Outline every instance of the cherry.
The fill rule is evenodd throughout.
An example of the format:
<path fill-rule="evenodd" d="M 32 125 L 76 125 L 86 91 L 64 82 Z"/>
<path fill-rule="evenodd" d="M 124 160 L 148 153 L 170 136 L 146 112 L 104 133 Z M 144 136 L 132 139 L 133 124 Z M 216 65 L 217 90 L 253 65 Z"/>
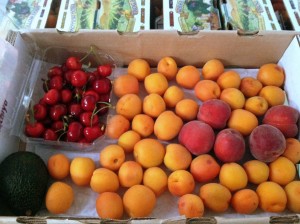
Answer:
<path fill-rule="evenodd" d="M 67 108 L 65 104 L 57 104 L 55 105 L 50 108 L 50 110 L 49 114 L 51 119 L 55 121 L 62 119 L 63 116 L 67 114 Z"/>
<path fill-rule="evenodd" d="M 49 105 L 54 105 L 58 103 L 60 99 L 61 95 L 60 97 L 60 93 L 59 90 L 55 89 L 50 89 L 49 91 L 45 93 L 44 97 L 44 101 Z"/>
<path fill-rule="evenodd" d="M 69 105 L 68 108 L 68 113 L 72 116 L 76 118 L 79 118 L 80 114 L 84 111 L 83 110 L 80 103 L 73 103 Z"/>
<path fill-rule="evenodd" d="M 83 131 L 84 136 L 87 141 L 92 142 L 99 137 L 103 135 L 103 132 L 99 126 L 95 126 L 91 127 L 85 127 Z"/>
<path fill-rule="evenodd" d="M 101 78 L 94 81 L 92 87 L 96 92 L 100 94 L 104 94 L 110 92 L 111 88 L 111 83 L 110 79 L 103 77 L 105 78 Z"/>
<path fill-rule="evenodd" d="M 76 142 L 80 140 L 82 138 L 83 134 L 83 127 L 81 123 L 76 121 L 74 121 L 70 123 L 68 127 L 67 134 L 67 141 L 72 142 Z"/>
<path fill-rule="evenodd" d="M 63 77 L 61 76 L 56 76 L 52 77 L 49 81 L 49 85 L 48 83 L 49 89 L 55 89 L 60 90 L 62 89 L 64 85 L 63 81 Z"/>
<path fill-rule="evenodd" d="M 54 130 L 50 129 L 46 129 L 43 135 L 43 137 L 45 140 L 49 140 L 54 141 L 58 139 L 58 135 L 57 134 Z"/>
<path fill-rule="evenodd" d="M 49 69 L 48 74 L 47 74 L 49 78 L 51 78 L 55 76 L 62 76 L 63 72 L 62 68 L 59 66 L 53 66 L 53 67 Z"/>
<path fill-rule="evenodd" d="M 34 116 L 35 120 L 40 121 L 45 119 L 47 115 L 47 107 L 45 105 L 38 103 L 39 104 L 35 104 L 33 107 L 34 112 Z"/>
<path fill-rule="evenodd" d="M 73 98 L 73 95 L 71 90 L 69 89 L 65 89 L 61 90 L 61 102 L 65 104 L 67 104 L 71 102 Z"/>
<path fill-rule="evenodd" d="M 105 65 L 100 65 L 97 67 L 97 71 L 100 76 L 105 77 L 110 76 L 112 73 L 112 69 L 111 65 L 107 64 L 103 64 Z"/>
<path fill-rule="evenodd" d="M 88 83 L 86 84 L 90 85 L 97 79 L 97 75 L 93 72 L 87 72 L 86 74 L 88 78 Z"/>
<path fill-rule="evenodd" d="M 44 125 L 40 122 L 33 122 L 35 123 L 30 123 L 26 124 L 25 128 L 25 132 L 27 136 L 32 137 L 38 138 L 42 136 L 45 130 Z"/>
<path fill-rule="evenodd" d="M 109 104 L 102 102 L 104 103 L 98 103 L 97 106 L 97 114 L 100 116 L 105 114 L 109 112 L 108 111 L 111 106 L 112 105 L 107 105 Z"/>
<path fill-rule="evenodd" d="M 63 74 L 65 75 L 63 75 L 65 80 L 66 80 L 67 83 L 70 83 L 71 82 L 71 78 L 74 71 L 75 70 L 68 70 Z"/>
<path fill-rule="evenodd" d="M 82 87 L 86 85 L 88 80 L 88 77 L 84 71 L 80 70 L 77 70 L 73 72 L 71 76 L 71 80 L 70 80 L 72 85 L 75 87 Z"/>
<path fill-rule="evenodd" d="M 93 112 L 88 111 L 86 112 L 84 112 L 80 114 L 80 122 L 85 126 L 93 126 L 98 124 L 99 122 L 99 116 L 96 114 L 91 113 Z"/>
<path fill-rule="evenodd" d="M 87 96 L 83 96 L 81 100 L 81 106 L 84 111 L 93 111 L 95 108 L 97 102 L 96 98 L 92 95 L 85 95 Z"/>
<path fill-rule="evenodd" d="M 68 58 L 67 57 L 66 63 L 66 67 L 70 70 L 77 70 L 81 69 L 82 65 L 82 64 L 79 58 L 77 57 L 72 56 Z"/>
<path fill-rule="evenodd" d="M 56 132 L 63 131 L 65 127 L 64 126 L 64 122 L 61 120 L 56 120 L 58 121 L 54 121 L 51 126 L 51 129 L 55 131 Z"/>
<path fill-rule="evenodd" d="M 91 89 L 89 90 L 88 90 L 84 92 L 83 91 L 83 95 L 82 93 L 83 97 L 87 95 L 91 95 L 95 97 L 96 101 L 99 101 L 100 99 L 100 98 L 99 94 L 95 91 Z"/>
<path fill-rule="evenodd" d="M 97 101 L 106 102 L 110 102 L 110 93 L 106 93 L 104 94 L 100 94 L 99 96 L 99 100 Z"/>

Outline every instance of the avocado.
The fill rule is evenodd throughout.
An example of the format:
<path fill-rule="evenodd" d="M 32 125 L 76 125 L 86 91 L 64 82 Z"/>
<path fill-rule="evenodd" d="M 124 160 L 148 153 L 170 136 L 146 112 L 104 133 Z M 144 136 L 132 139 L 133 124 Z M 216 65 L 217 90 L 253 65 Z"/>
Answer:
<path fill-rule="evenodd" d="M 46 165 L 42 159 L 36 154 L 31 152 L 25 151 L 19 151 L 9 155 L 4 159 L 0 165 L 0 196 L 3 200 L 3 201 L 10 209 L 13 214 L 19 216 L 30 216 L 34 215 L 38 212 L 42 205 L 44 201 L 47 188 L 48 184 L 49 176 Z"/>

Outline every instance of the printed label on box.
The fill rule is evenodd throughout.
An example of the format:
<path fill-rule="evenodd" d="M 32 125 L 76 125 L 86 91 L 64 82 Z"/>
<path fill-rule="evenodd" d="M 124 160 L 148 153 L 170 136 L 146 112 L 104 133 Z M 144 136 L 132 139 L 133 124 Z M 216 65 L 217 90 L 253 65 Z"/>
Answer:
<path fill-rule="evenodd" d="M 289 16 L 290 20 L 295 31 L 300 31 L 300 0 L 296 1 L 297 0 L 283 0 L 284 4 Z"/>
<path fill-rule="evenodd" d="M 213 6 L 213 0 L 169 0 L 167 1 L 163 1 L 164 15 L 164 29 L 167 30 L 174 29 L 183 32 L 188 32 L 202 30 L 216 30 L 221 28 L 220 24 L 220 20 L 219 13 L 218 9 Z"/>
<path fill-rule="evenodd" d="M 62 0 L 61 6 L 58 18 L 57 29 L 61 31 L 70 32 L 75 32 L 81 29 L 92 29 L 115 30 L 123 32 L 133 32 L 146 29 L 150 29 L 150 0 L 143 0 L 139 1 L 131 0 L 88 0 L 84 1 L 76 0 Z"/>
<path fill-rule="evenodd" d="M 51 0 L 9 0 L 6 5 L 7 16 L 12 19 L 13 22 L 17 27 L 27 29 L 31 28 L 32 29 L 38 29 L 45 28 L 46 23 L 49 13 L 51 6 Z"/>
<path fill-rule="evenodd" d="M 226 4 L 222 4 L 222 10 L 225 26 L 230 29 L 238 29 L 247 31 L 270 30 L 281 30 L 281 28 L 274 11 L 271 2 L 268 0 L 228 0 Z"/>

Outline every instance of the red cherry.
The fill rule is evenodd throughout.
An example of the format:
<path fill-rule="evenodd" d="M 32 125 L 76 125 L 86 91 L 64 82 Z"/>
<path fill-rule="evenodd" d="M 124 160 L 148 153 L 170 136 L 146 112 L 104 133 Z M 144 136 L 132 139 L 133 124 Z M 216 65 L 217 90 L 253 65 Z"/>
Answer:
<path fill-rule="evenodd" d="M 106 93 L 104 94 L 100 94 L 99 96 L 99 100 L 97 101 L 104 102 L 110 102 L 110 93 Z"/>
<path fill-rule="evenodd" d="M 103 64 L 105 65 L 100 65 L 97 67 L 97 71 L 100 76 L 105 77 L 110 76 L 112 73 L 112 69 L 111 65 L 107 64 Z"/>
<path fill-rule="evenodd" d="M 67 104 L 71 102 L 73 97 L 72 91 L 69 89 L 64 89 L 62 90 L 61 91 L 61 102 L 65 104 Z"/>
<path fill-rule="evenodd" d="M 73 72 L 71 76 L 71 84 L 75 87 L 82 87 L 86 85 L 88 80 L 88 78 L 85 72 L 81 70 L 77 70 Z"/>
<path fill-rule="evenodd" d="M 63 131 L 64 129 L 64 125 L 63 121 L 59 120 L 55 121 L 54 121 L 51 126 L 51 129 L 57 132 L 59 131 Z"/>
<path fill-rule="evenodd" d="M 68 108 L 68 113 L 72 116 L 76 118 L 79 118 L 80 114 L 84 111 L 83 110 L 80 103 L 73 103 L 69 105 Z"/>
<path fill-rule="evenodd" d="M 44 125 L 40 122 L 33 122 L 35 123 L 30 123 L 26 124 L 25 128 L 25 132 L 27 136 L 32 137 L 38 138 L 42 136 L 45 130 Z"/>
<path fill-rule="evenodd" d="M 49 114 L 52 120 L 56 121 L 62 119 L 63 116 L 67 114 L 67 109 L 65 104 L 57 104 L 53 106 L 50 109 L 50 110 Z"/>
<path fill-rule="evenodd" d="M 59 66 L 55 66 L 51 68 L 50 68 L 47 75 L 48 75 L 49 78 L 51 78 L 55 76 L 62 76 L 63 72 L 62 68 Z"/>
<path fill-rule="evenodd" d="M 45 119 L 47 115 L 47 107 L 45 105 L 38 103 L 39 104 L 35 104 L 33 107 L 34 112 L 34 116 L 35 120 L 36 120 L 40 121 Z"/>
<path fill-rule="evenodd" d="M 49 85 L 48 85 L 50 89 L 56 89 L 60 90 L 62 89 L 64 85 L 63 81 L 63 77 L 61 76 L 56 76 L 52 77 L 49 81 Z"/>
<path fill-rule="evenodd" d="M 93 113 L 88 111 L 89 112 L 84 112 L 80 114 L 80 122 L 85 126 L 94 126 L 98 124 L 99 122 L 99 116 L 96 114 L 93 115 Z"/>
<path fill-rule="evenodd" d="M 82 138 L 83 134 L 83 127 L 81 123 L 80 122 L 74 121 L 75 122 L 71 122 L 69 125 L 67 133 L 67 141 L 72 142 L 76 142 L 80 140 Z"/>
<path fill-rule="evenodd" d="M 87 72 L 86 74 L 88 78 L 88 85 L 90 85 L 97 79 L 97 75 L 93 72 Z"/>
<path fill-rule="evenodd" d="M 83 97 L 87 95 L 91 95 L 95 97 L 96 101 L 99 101 L 100 97 L 98 93 L 95 91 L 91 89 L 89 90 L 88 90 L 84 92 L 83 93 L 82 95 Z"/>
<path fill-rule="evenodd" d="M 110 92 L 111 88 L 111 83 L 110 79 L 106 78 L 102 78 L 95 80 L 93 83 L 92 87 L 96 92 L 100 94 L 104 94 Z"/>
<path fill-rule="evenodd" d="M 48 140 L 55 141 L 58 139 L 58 135 L 57 134 L 54 130 L 50 129 L 46 129 L 43 135 L 44 140 Z"/>
<path fill-rule="evenodd" d="M 44 101 L 49 105 L 54 105 L 58 103 L 60 99 L 61 95 L 60 97 L 60 93 L 59 90 L 55 89 L 51 89 L 46 93 L 45 93 L 44 97 Z"/>
<path fill-rule="evenodd" d="M 82 65 L 82 64 L 79 58 L 72 56 L 68 58 L 67 57 L 66 64 L 65 62 L 67 68 L 70 70 L 77 70 L 81 69 Z"/>
<path fill-rule="evenodd" d="M 66 80 L 67 83 L 70 83 L 71 82 L 71 78 L 74 71 L 75 70 L 68 70 L 63 74 L 65 75 L 63 75 L 65 80 Z"/>
<path fill-rule="evenodd" d="M 99 116 L 107 114 L 110 106 L 104 103 L 98 103 L 97 108 L 98 113 L 97 111 L 97 113 Z"/>
<path fill-rule="evenodd" d="M 85 127 L 83 131 L 84 137 L 88 140 L 86 141 L 92 142 L 98 138 L 103 135 L 103 132 L 99 126 L 94 126 L 92 127 Z"/>
<path fill-rule="evenodd" d="M 81 102 L 81 106 L 84 111 L 93 111 L 95 107 L 97 102 L 96 98 L 92 95 L 87 95 L 83 97 L 82 96 Z"/>

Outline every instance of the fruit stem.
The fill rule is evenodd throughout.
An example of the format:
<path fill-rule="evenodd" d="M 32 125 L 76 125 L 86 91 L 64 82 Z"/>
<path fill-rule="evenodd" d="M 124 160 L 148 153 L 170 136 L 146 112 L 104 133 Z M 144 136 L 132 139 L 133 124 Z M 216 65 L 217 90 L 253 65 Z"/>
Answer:
<path fill-rule="evenodd" d="M 101 103 L 107 105 L 103 107 L 101 107 L 98 111 L 96 105 L 92 113 L 91 118 L 91 128 L 92 126 L 93 117 L 102 110 L 108 108 L 115 108 L 112 106 L 113 105 L 107 102 L 103 101 L 104 102 L 98 102 L 96 103 Z"/>

